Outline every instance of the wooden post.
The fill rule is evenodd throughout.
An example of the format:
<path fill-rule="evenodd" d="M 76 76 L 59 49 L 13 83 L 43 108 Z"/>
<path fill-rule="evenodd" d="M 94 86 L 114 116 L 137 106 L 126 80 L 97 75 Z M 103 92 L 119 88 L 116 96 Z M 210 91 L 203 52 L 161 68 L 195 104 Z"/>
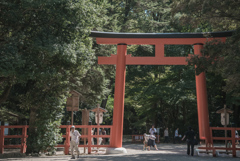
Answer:
<path fill-rule="evenodd" d="M 26 146 L 27 148 L 26 144 L 27 132 L 27 125 L 24 125 L 23 129 L 22 127 L 22 132 L 21 145 L 21 151 L 19 152 L 24 153 L 26 152 Z"/>
<path fill-rule="evenodd" d="M 232 153 L 233 157 L 236 157 L 236 150 L 235 137 L 235 128 L 232 128 L 231 131 L 232 145 Z"/>
<path fill-rule="evenodd" d="M 72 125 L 67 125 L 66 131 L 66 135 L 65 148 L 65 155 L 68 155 L 69 154 L 70 140 L 70 126 Z"/>
<path fill-rule="evenodd" d="M 111 143 L 110 141 L 111 147 L 119 148 L 122 147 L 123 128 L 124 112 L 124 101 L 125 87 L 126 67 L 126 66 L 127 44 L 118 44 L 117 49 L 117 55 L 116 72 L 115 85 L 114 100 L 113 119 L 113 127 L 111 132 L 112 134 Z"/>
<path fill-rule="evenodd" d="M 206 144 L 210 143 L 210 135 L 209 128 L 210 128 L 209 124 L 209 120 L 208 103 L 207 96 L 206 79 L 205 72 L 203 72 L 200 74 L 195 76 L 196 82 L 196 89 L 197 101 L 198 115 L 199 131 L 199 135 L 200 139 L 204 139 L 206 142 Z M 194 44 L 194 54 L 197 55 L 202 56 L 201 49 L 203 48 L 203 44 Z"/>
<path fill-rule="evenodd" d="M 225 129 L 225 131 L 224 129 L 225 133 L 225 139 L 227 136 L 227 129 L 226 131 L 227 123 L 227 118 L 226 105 L 224 105 L 224 113 L 225 119 L 224 117 L 225 121 L 224 119 L 225 123 L 224 125 Z M 227 148 L 227 140 L 225 140 L 225 147 Z M 225 151 L 228 152 L 227 150 Z"/>
<path fill-rule="evenodd" d="M 90 124 L 88 127 L 88 154 L 91 154 L 91 141 L 92 135 L 91 131 L 92 129 Z"/>
<path fill-rule="evenodd" d="M 0 154 L 3 154 L 4 152 L 4 126 L 0 126 L 1 130 L 0 131 Z"/>
<path fill-rule="evenodd" d="M 82 110 L 82 125 L 88 125 L 89 121 L 89 111 L 85 108 L 86 109 Z M 83 128 L 82 131 L 82 135 L 90 135 L 88 132 L 87 128 Z M 86 145 L 86 142 L 87 138 L 84 138 L 84 145 Z M 84 147 L 84 153 L 86 153 L 86 147 Z"/>
<path fill-rule="evenodd" d="M 99 134 L 99 105 L 98 103 L 97 112 L 97 126 L 98 124 L 97 129 L 97 135 L 96 133 L 97 137 Z M 97 139 L 97 145 L 99 145 L 99 138 L 98 136 Z"/>
<path fill-rule="evenodd" d="M 71 111 L 71 125 L 73 125 L 73 111 Z"/>

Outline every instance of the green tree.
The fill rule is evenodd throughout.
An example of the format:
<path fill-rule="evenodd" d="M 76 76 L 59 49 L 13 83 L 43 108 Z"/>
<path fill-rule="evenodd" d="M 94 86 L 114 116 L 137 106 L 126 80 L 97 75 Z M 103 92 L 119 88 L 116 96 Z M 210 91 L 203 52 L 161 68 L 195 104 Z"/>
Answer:
<path fill-rule="evenodd" d="M 30 115 L 27 145 L 27 153 L 38 152 L 42 150 L 47 150 L 51 151 L 56 144 L 61 139 L 58 128 L 61 120 L 64 104 L 69 91 L 73 89 L 82 90 L 83 97 L 86 97 L 86 89 L 82 88 L 89 88 L 96 92 L 94 97 L 102 93 L 101 88 L 105 82 L 101 70 L 95 69 L 92 66 L 95 59 L 94 53 L 91 48 L 92 42 L 88 35 L 94 24 L 100 25 L 102 20 L 97 17 L 101 14 L 104 3 L 91 3 L 95 1 L 72 1 L 56 0 L 50 1 L 46 0 L 42 1 L 23 1 L 15 0 L 5 1 L 0 2 L 1 9 L 0 22 L 0 33 L 1 37 L 0 46 L 0 81 L 1 85 L 0 90 L 0 100 L 1 106 L 9 107 L 12 100 L 16 100 L 13 109 L 24 109 L 29 110 Z M 100 88 L 95 88 L 97 84 L 90 86 L 84 86 L 83 82 L 89 77 L 93 77 L 93 71 L 99 74 L 99 82 Z"/>
<path fill-rule="evenodd" d="M 217 89 L 218 93 L 212 101 L 216 103 L 209 102 L 211 107 L 214 103 L 216 107 L 220 107 L 222 108 L 225 103 L 234 110 L 234 116 L 233 120 L 239 127 L 239 113 L 240 97 L 239 70 L 240 69 L 239 62 L 239 54 L 240 47 L 239 43 L 240 37 L 239 26 L 240 22 L 238 17 L 239 13 L 240 1 L 228 0 L 223 1 L 215 0 L 210 1 L 204 0 L 205 1 L 195 0 L 179 0 L 174 2 L 172 12 L 175 18 L 175 22 L 178 22 L 178 25 L 182 27 L 186 26 L 187 23 L 190 30 L 200 32 L 223 31 L 234 30 L 233 36 L 228 38 L 225 43 L 220 42 L 216 41 L 212 41 L 205 44 L 202 53 L 207 57 L 202 57 L 194 56 L 189 60 L 189 64 L 197 66 L 196 70 L 197 74 L 205 71 L 209 73 L 215 73 L 217 77 L 221 80 L 221 84 L 220 89 Z M 219 97 L 222 101 L 217 101 Z"/>

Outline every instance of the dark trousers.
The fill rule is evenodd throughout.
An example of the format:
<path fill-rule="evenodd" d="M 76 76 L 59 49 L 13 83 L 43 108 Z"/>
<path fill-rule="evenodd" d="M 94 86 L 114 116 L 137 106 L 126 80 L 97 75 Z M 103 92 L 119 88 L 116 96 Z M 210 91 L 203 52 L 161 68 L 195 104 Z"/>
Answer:
<path fill-rule="evenodd" d="M 194 145 L 193 141 L 187 141 L 187 153 L 189 156 L 190 152 L 190 146 L 191 148 L 191 154 L 193 157 L 194 153 Z"/>
<path fill-rule="evenodd" d="M 169 141 L 169 136 L 165 136 L 164 144 L 165 142 L 168 143 Z"/>
<path fill-rule="evenodd" d="M 175 144 L 176 142 L 180 143 L 180 137 L 174 137 L 173 143 Z"/>

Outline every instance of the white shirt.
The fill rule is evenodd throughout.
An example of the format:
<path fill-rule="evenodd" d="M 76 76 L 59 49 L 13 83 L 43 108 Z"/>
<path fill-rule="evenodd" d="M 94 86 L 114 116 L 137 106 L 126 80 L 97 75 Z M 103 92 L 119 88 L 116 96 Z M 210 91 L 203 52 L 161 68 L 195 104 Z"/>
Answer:
<path fill-rule="evenodd" d="M 176 130 L 175 133 L 175 137 L 176 137 L 180 136 L 178 134 L 178 130 Z"/>
<path fill-rule="evenodd" d="M 77 130 L 74 130 L 74 132 L 70 131 L 71 141 L 73 141 L 77 143 L 78 144 L 79 143 L 79 139 L 81 135 Z"/>
<path fill-rule="evenodd" d="M 154 128 L 153 130 L 152 127 L 149 131 L 150 134 L 152 135 L 158 131 Z"/>
<path fill-rule="evenodd" d="M 155 140 L 156 138 L 156 136 L 154 135 L 150 135 L 150 138 L 148 139 Z"/>
<path fill-rule="evenodd" d="M 166 128 L 164 131 L 164 136 L 168 136 L 169 134 L 168 135 L 168 130 Z"/>
<path fill-rule="evenodd" d="M 150 135 L 144 134 L 145 143 L 147 143 L 150 137 Z"/>

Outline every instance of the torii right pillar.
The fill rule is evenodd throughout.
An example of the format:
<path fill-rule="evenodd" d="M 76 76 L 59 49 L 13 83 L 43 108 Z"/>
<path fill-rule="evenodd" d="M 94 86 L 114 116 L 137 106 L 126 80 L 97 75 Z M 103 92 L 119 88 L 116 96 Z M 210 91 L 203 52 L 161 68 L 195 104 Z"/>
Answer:
<path fill-rule="evenodd" d="M 199 135 L 200 139 L 202 139 L 206 141 L 206 145 L 208 145 L 208 143 L 211 143 L 210 138 L 210 131 L 209 118 L 208 105 L 207 94 L 206 79 L 205 72 L 200 73 L 202 74 L 196 75 L 195 74 L 196 84 L 196 89 L 197 101 L 198 115 L 199 131 Z M 201 49 L 203 48 L 203 44 L 194 44 L 194 54 L 197 55 L 202 56 Z"/>

